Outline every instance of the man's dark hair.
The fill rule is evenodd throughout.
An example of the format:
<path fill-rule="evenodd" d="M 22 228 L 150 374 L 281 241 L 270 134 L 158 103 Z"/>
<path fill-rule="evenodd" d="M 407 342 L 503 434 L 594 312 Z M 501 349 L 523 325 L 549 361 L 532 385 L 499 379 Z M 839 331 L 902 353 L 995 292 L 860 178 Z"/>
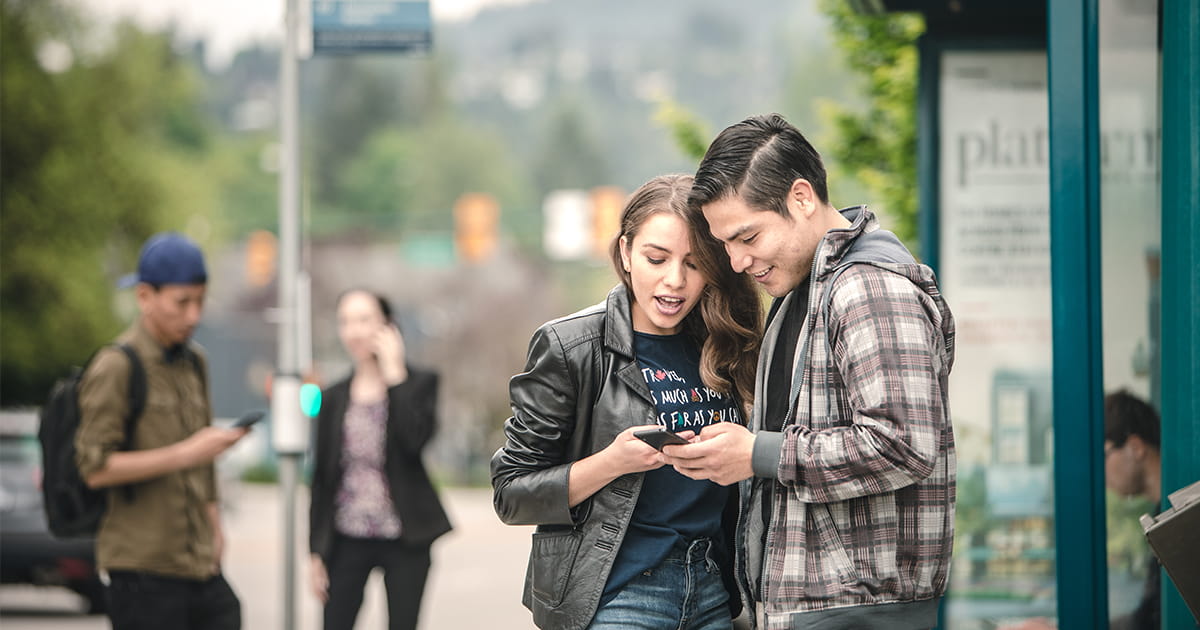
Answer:
<path fill-rule="evenodd" d="M 1158 413 L 1147 402 L 1123 389 L 1107 395 L 1104 400 L 1105 422 L 1105 439 L 1111 441 L 1115 447 L 1122 447 L 1131 435 L 1135 435 L 1148 445 L 1160 450 L 1160 422 Z"/>
<path fill-rule="evenodd" d="M 695 213 L 708 204 L 737 194 L 752 208 L 773 210 L 785 217 L 789 217 L 785 199 L 795 179 L 807 179 L 821 203 L 829 203 L 825 169 L 819 154 L 801 133 L 777 113 L 752 117 L 726 128 L 714 139 L 698 168 L 688 202 Z"/>

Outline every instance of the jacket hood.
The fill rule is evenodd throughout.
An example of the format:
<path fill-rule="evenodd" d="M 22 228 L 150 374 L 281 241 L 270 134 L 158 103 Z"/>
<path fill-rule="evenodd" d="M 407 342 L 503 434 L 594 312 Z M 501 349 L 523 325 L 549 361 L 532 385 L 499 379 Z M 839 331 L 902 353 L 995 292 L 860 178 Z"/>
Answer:
<path fill-rule="evenodd" d="M 849 228 L 831 230 L 826 234 L 824 250 L 819 256 L 815 269 L 823 276 L 844 264 L 852 262 L 866 262 L 890 265 L 918 265 L 910 252 L 893 232 L 881 228 L 875 215 L 864 206 L 859 205 L 843 209 L 839 211 L 851 224 Z"/>
<path fill-rule="evenodd" d="M 823 281 L 842 267 L 854 263 L 865 263 L 904 276 L 930 297 L 938 312 L 930 313 L 933 321 L 940 321 L 942 334 L 945 341 L 943 358 L 949 366 L 953 363 L 955 333 L 953 319 L 938 285 L 932 268 L 916 261 L 910 252 L 893 232 L 881 228 L 875 215 L 864 204 L 839 210 L 842 215 L 852 223 L 848 228 L 829 230 L 819 248 L 814 267 L 819 280 Z"/>

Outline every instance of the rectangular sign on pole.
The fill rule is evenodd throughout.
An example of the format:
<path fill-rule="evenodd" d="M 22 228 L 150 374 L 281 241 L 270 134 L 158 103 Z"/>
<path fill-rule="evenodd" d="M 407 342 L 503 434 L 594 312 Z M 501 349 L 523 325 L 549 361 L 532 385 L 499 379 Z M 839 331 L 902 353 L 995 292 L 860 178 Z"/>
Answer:
<path fill-rule="evenodd" d="M 432 19 L 428 0 L 312 0 L 313 49 L 315 53 L 394 52 L 427 51 L 431 46 Z"/>

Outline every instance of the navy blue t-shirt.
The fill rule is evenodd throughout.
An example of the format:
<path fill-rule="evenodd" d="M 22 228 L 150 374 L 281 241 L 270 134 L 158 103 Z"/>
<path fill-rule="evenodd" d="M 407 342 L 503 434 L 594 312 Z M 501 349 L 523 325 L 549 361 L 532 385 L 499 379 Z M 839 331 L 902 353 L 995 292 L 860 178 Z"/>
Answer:
<path fill-rule="evenodd" d="M 636 575 L 659 565 L 675 545 L 684 546 L 698 538 L 707 537 L 720 547 L 722 512 L 728 498 L 729 489 L 712 482 L 689 479 L 667 466 L 646 472 L 635 510 L 606 585 L 602 603 L 612 598 Z M 686 334 L 663 336 L 635 332 L 634 353 L 654 400 L 659 424 L 676 432 L 691 430 L 699 433 L 704 426 L 723 421 L 740 422 L 733 399 L 705 387 L 701 380 L 699 367 L 700 350 Z"/>

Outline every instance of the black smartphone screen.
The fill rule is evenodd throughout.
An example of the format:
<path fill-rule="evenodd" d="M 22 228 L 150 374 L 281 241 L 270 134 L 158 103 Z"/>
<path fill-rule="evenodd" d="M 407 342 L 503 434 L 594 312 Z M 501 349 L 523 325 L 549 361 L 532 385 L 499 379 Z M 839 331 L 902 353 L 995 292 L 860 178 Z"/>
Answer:
<path fill-rule="evenodd" d="M 265 416 L 265 412 L 261 411 L 252 411 L 245 414 L 239 418 L 233 423 L 232 428 L 238 428 L 249 427 L 260 421 Z"/>
<path fill-rule="evenodd" d="M 658 429 L 635 431 L 633 435 L 637 438 L 642 440 L 656 449 L 661 451 L 664 446 L 670 444 L 687 444 L 688 441 L 676 434 L 665 429 L 660 428 Z"/>

